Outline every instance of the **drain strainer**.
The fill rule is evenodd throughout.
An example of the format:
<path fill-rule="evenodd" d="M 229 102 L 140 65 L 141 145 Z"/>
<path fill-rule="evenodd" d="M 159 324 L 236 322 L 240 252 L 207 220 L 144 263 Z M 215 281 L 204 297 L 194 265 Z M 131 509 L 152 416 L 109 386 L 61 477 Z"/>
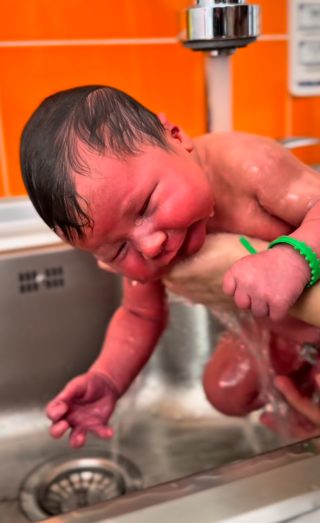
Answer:
<path fill-rule="evenodd" d="M 26 479 L 21 488 L 20 495 L 20 504 L 23 511 L 31 521 L 39 521 L 55 515 L 62 514 L 83 507 L 109 500 L 142 487 L 141 474 L 133 463 L 121 455 L 107 452 L 83 450 L 85 451 L 77 451 L 74 457 L 68 454 L 46 462 L 32 472 Z"/>

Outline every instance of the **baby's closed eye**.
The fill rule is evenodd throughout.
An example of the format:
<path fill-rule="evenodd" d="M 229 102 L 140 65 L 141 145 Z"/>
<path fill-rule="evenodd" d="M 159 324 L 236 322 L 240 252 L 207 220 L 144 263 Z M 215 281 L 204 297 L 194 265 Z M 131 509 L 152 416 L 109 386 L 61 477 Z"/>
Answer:
<path fill-rule="evenodd" d="M 146 199 L 144 200 L 143 204 L 138 213 L 138 217 L 143 217 L 147 212 L 148 210 L 150 213 L 150 203 L 153 196 L 157 187 L 157 184 L 151 191 L 148 195 Z"/>
<path fill-rule="evenodd" d="M 144 203 L 140 210 L 139 211 L 138 216 L 142 218 L 148 209 L 153 192 L 147 197 L 147 198 Z"/>
<path fill-rule="evenodd" d="M 114 260 L 115 260 L 119 258 L 125 254 L 127 249 L 128 243 L 127 241 L 126 241 L 122 243 L 116 253 L 112 258 L 110 261 L 111 264 Z"/>

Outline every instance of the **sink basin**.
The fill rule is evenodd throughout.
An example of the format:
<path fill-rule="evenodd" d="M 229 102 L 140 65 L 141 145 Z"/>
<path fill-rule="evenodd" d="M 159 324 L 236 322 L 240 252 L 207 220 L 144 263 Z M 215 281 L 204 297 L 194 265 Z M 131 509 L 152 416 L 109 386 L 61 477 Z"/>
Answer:
<path fill-rule="evenodd" d="M 121 299 L 121 278 L 99 270 L 91 256 L 59 244 L 0 254 L 1 293 L 0 297 L 1 365 L 0 394 L 0 459 L 2 473 L 0 479 L 0 523 L 44 520 L 65 511 L 84 506 L 83 483 L 92 487 L 91 503 L 114 497 L 138 488 L 142 489 L 255 455 L 278 446 L 278 440 L 251 420 L 234 419 L 221 416 L 206 401 L 201 386 L 201 377 L 203 366 L 214 347 L 221 328 L 202 306 L 190 306 L 180 300 L 170 299 L 171 318 L 170 325 L 146 368 L 122 399 L 112 421 L 116 436 L 109 442 L 91 438 L 83 451 L 69 449 L 67 438 L 57 441 L 48 436 L 49 424 L 44 415 L 44 406 L 72 377 L 86 370 L 99 352 L 106 327 Z M 101 494 L 103 480 L 110 495 Z M 77 481 L 83 482 L 80 490 L 75 487 Z"/>

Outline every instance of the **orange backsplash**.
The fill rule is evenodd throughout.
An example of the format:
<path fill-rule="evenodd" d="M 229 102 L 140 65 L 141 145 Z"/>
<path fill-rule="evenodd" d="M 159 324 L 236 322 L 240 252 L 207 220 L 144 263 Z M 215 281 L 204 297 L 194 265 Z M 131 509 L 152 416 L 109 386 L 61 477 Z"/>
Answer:
<path fill-rule="evenodd" d="M 206 109 L 203 55 L 184 49 L 178 40 L 180 10 L 191 4 L 191 0 L 58 0 L 54 2 L 47 0 L 2 0 L 0 10 L 0 63 L 1 67 L 0 90 L 0 196 L 24 195 L 19 166 L 19 141 L 22 128 L 28 117 L 43 98 L 58 90 L 78 85 L 98 83 L 115 86 L 126 91 L 156 112 L 163 111 L 173 121 L 179 124 L 193 136 L 206 131 Z M 320 98 L 294 98 L 288 93 L 287 70 L 287 0 L 259 0 L 262 10 L 262 39 L 257 43 L 237 52 L 233 58 L 234 129 L 267 135 L 277 138 L 294 135 L 320 136 Z M 305 160 L 320 161 L 320 152 L 309 151 Z"/>

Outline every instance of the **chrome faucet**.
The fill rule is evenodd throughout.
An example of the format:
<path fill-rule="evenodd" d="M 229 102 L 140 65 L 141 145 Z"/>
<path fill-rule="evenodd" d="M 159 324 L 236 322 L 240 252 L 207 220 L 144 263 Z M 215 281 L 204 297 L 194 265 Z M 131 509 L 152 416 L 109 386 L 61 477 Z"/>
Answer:
<path fill-rule="evenodd" d="M 210 51 L 212 55 L 230 54 L 234 52 L 236 48 L 243 47 L 256 40 L 260 32 L 260 7 L 256 5 L 248 5 L 245 0 L 197 0 L 195 5 L 186 10 L 183 25 L 182 41 L 185 46 L 194 50 L 206 51 Z"/>

